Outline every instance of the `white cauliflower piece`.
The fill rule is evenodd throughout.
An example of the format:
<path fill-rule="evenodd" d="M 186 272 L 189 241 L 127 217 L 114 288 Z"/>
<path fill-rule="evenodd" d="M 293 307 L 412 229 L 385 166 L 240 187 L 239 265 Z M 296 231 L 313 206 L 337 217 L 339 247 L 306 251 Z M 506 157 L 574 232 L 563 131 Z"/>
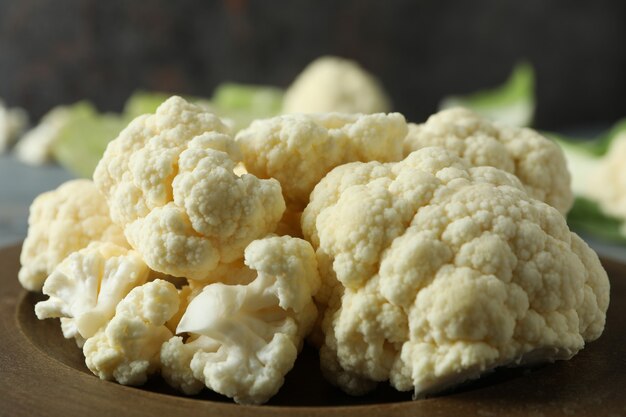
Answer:
<path fill-rule="evenodd" d="M 68 338 L 75 337 L 80 347 L 84 340 L 91 337 L 113 317 L 117 305 L 133 288 L 146 282 L 150 271 L 137 252 L 106 242 L 94 242 L 85 248 L 71 254 L 56 267 L 43 286 L 43 293 L 49 296 L 47 300 L 39 302 L 35 305 L 35 313 L 39 319 L 54 318 L 60 317 L 64 336 Z"/>
<path fill-rule="evenodd" d="M 441 111 L 433 115 L 423 124 L 409 124 L 409 130 L 404 142 L 404 156 L 416 150 L 431 146 L 438 146 L 446 148 L 475 166 L 491 166 L 516 175 L 520 180 L 531 197 L 548 203 L 564 214 L 571 208 L 574 198 L 570 186 L 570 176 L 563 152 L 557 144 L 531 129 L 500 125 L 483 118 L 469 110 L 461 108 L 456 108 Z"/>
<path fill-rule="evenodd" d="M 581 194 L 598 203 L 601 209 L 606 214 L 621 219 L 626 219 L 626 171 L 625 167 L 626 159 L 626 132 L 614 138 L 605 156 L 601 158 L 597 164 L 594 164 L 593 168 L 585 179 L 583 189 Z M 623 234 L 626 234 L 626 222 L 623 222 L 621 228 Z"/>
<path fill-rule="evenodd" d="M 121 228 L 112 223 L 105 198 L 90 180 L 72 180 L 61 185 L 55 190 L 41 194 L 33 202 L 30 208 L 28 233 L 23 245 L 20 257 L 21 267 L 18 276 L 21 285 L 26 289 L 32 291 L 40 291 L 46 278 L 63 259 L 71 253 L 80 250 L 95 241 L 107 241 L 120 246 L 128 246 Z"/>
<path fill-rule="evenodd" d="M 25 130 L 28 124 L 28 115 L 22 108 L 7 108 L 1 99 L 0 101 L 0 153 L 4 152 L 11 147 L 11 146 Z"/>
<path fill-rule="evenodd" d="M 324 112 L 365 113 L 365 114 L 390 111 L 391 105 L 390 100 L 377 79 L 367 72 L 354 61 L 337 57 L 325 56 L 317 59 L 308 65 L 287 90 L 284 97 L 283 106 L 283 113 L 320 113 Z"/>
<path fill-rule="evenodd" d="M 220 262 L 228 263 L 242 257 L 244 249 L 251 241 L 273 231 L 285 208 L 280 186 L 277 180 L 261 180 L 250 174 L 236 175 L 233 171 L 239 156 L 237 145 L 227 133 L 228 129 L 217 116 L 205 112 L 203 108 L 175 96 L 160 105 L 155 114 L 138 117 L 109 144 L 94 174 L 94 181 L 108 201 L 113 221 L 122 226 L 131 246 L 139 252 L 151 269 L 171 275 L 199 280 L 205 279 Z"/>
<path fill-rule="evenodd" d="M 185 343 L 181 337 L 174 337 L 164 345 L 161 352 L 162 374 L 170 385 L 188 394 L 196 393 L 205 386 L 217 392 L 232 398 L 238 403 L 253 404 L 264 403 L 279 390 L 283 383 L 285 374 L 292 368 L 303 339 L 310 330 L 316 318 L 317 313 L 312 297 L 320 286 L 313 248 L 304 240 L 284 236 L 266 238 L 252 242 L 245 250 L 245 264 L 258 275 L 248 285 L 226 285 L 222 283 L 209 284 L 190 303 L 178 326 L 177 333 L 187 332 L 191 336 Z"/>
<path fill-rule="evenodd" d="M 402 159 L 402 142 L 407 133 L 407 126 L 404 117 L 398 113 L 363 115 L 331 113 L 314 115 L 286 115 L 264 120 L 258 120 L 237 135 L 236 141 L 240 145 L 247 171 L 261 178 L 275 178 L 280 182 L 286 202 L 296 210 L 302 210 L 307 203 L 311 192 L 317 183 L 333 168 L 344 163 L 356 161 L 376 161 L 388 162 Z"/>
<path fill-rule="evenodd" d="M 164 280 L 158 279 L 133 289 L 117 306 L 114 316 L 107 325 L 86 341 L 83 350 L 88 368 L 96 375 L 105 380 L 114 380 L 125 385 L 140 385 L 146 382 L 148 376 L 159 370 L 160 362 L 159 357 L 162 344 L 173 336 L 165 324 L 179 309 L 179 295 L 174 285 Z"/>
<path fill-rule="evenodd" d="M 60 106 L 53 109 L 45 115 L 37 126 L 26 132 L 15 148 L 16 155 L 19 160 L 30 165 L 41 165 L 51 160 L 52 147 L 54 143 L 59 136 L 61 130 L 66 126 L 71 114 L 71 110 L 68 107 Z"/>
<path fill-rule="evenodd" d="M 609 281 L 595 253 L 576 235 L 570 232 L 562 215 L 554 208 L 529 196 L 516 176 L 492 167 L 473 167 L 448 150 L 434 147 L 418 150 L 399 163 L 350 163 L 334 169 L 318 184 L 302 217 L 303 233 L 316 249 L 323 284 L 317 298 L 322 306 L 327 305 L 321 327 L 326 337 L 320 355 L 325 376 L 348 392 L 358 395 L 372 388 L 375 382 L 387 380 L 398 390 L 413 390 L 418 397 L 477 376 L 495 367 L 533 361 L 550 361 L 569 358 L 602 333 L 609 300 Z"/>

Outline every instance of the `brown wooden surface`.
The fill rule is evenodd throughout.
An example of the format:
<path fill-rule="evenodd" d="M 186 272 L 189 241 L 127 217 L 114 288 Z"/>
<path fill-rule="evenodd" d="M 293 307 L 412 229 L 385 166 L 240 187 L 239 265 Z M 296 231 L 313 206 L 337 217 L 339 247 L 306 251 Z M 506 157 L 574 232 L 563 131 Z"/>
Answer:
<path fill-rule="evenodd" d="M 0 250 L 0 416 L 176 416 L 192 417 L 197 416 L 357 416 L 361 417 L 426 416 L 626 416 L 626 266 L 610 261 L 603 262 L 611 278 L 611 303 L 606 330 L 599 340 L 590 344 L 572 360 L 529 369 L 508 369 L 500 370 L 447 393 L 425 400 L 411 401 L 409 393 L 398 393 L 387 386 L 381 386 L 374 394 L 359 398 L 350 397 L 329 386 L 320 375 L 315 352 L 311 349 L 305 349 L 278 395 L 267 405 L 258 407 L 239 406 L 207 390 L 198 396 L 190 398 L 178 395 L 156 376 L 143 388 L 127 387 L 99 380 L 86 369 L 81 352 L 72 341 L 63 339 L 57 320 L 37 321 L 32 305 L 42 297 L 22 290 L 17 281 L 19 246 Z"/>

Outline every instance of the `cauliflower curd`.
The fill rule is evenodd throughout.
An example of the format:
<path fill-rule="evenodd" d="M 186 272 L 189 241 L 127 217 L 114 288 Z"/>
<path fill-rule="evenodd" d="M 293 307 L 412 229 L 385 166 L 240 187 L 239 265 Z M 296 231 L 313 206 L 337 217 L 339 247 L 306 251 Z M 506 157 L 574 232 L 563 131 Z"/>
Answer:
<path fill-rule="evenodd" d="M 531 130 L 497 126 L 461 109 L 440 112 L 422 125 L 408 125 L 401 114 L 298 114 L 256 121 L 233 138 L 223 121 L 203 107 L 172 96 L 152 114 L 137 117 L 108 146 L 95 171 L 93 180 L 72 181 L 38 197 L 31 206 L 28 236 L 22 249 L 19 279 L 24 287 L 49 296 L 34 307 L 38 319 L 60 317 L 64 335 L 82 346 L 87 367 L 100 378 L 138 386 L 158 372 L 173 388 L 190 395 L 207 388 L 243 404 L 263 404 L 279 391 L 307 336 L 320 349 L 321 370 L 328 380 L 350 394 L 365 394 L 381 380 L 419 397 L 478 376 L 496 367 L 570 358 L 603 332 L 609 299 L 609 281 L 595 253 L 567 227 L 563 215 L 571 204 L 570 178 L 560 148 Z"/>
<path fill-rule="evenodd" d="M 302 217 L 303 233 L 315 246 L 324 288 L 318 295 L 319 302 L 327 307 L 321 324 L 325 337 L 321 350 L 322 368 L 329 379 L 347 392 L 359 394 L 373 388 L 373 382 L 388 380 L 399 390 L 414 390 L 417 396 L 434 392 L 502 365 L 570 358 L 588 342 L 597 338 L 603 330 L 609 298 L 609 281 L 595 253 L 568 229 L 564 217 L 554 208 L 529 196 L 517 177 L 492 167 L 473 167 L 449 151 L 431 146 L 415 152 L 399 163 L 350 163 L 332 170 L 316 187 Z"/>
<path fill-rule="evenodd" d="M 273 231 L 285 209 L 280 184 L 275 179 L 261 180 L 249 174 L 237 176 L 233 171 L 239 158 L 239 152 L 226 127 L 218 117 L 205 111 L 203 107 L 189 103 L 179 97 L 172 97 L 159 106 L 155 114 L 138 117 L 109 144 L 94 173 L 94 180 L 98 188 L 106 197 L 110 207 L 112 220 L 123 228 L 130 245 L 142 254 L 147 264 L 156 271 L 190 279 L 206 279 L 209 272 L 221 262 L 230 262 L 242 257 L 244 248 L 253 240 Z"/>

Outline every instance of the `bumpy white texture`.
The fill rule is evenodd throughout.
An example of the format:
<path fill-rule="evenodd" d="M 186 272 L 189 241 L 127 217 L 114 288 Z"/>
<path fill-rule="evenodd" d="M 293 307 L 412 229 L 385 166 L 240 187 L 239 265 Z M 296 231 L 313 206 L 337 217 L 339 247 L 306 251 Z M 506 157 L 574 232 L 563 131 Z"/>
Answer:
<path fill-rule="evenodd" d="M 595 253 L 577 236 L 570 232 L 562 215 L 554 208 L 529 196 L 516 176 L 492 167 L 473 167 L 450 151 L 432 147 L 418 150 L 399 163 L 350 163 L 334 169 L 318 184 L 302 217 L 303 233 L 316 249 L 323 284 L 316 300 L 326 308 L 321 326 L 326 338 L 320 352 L 323 371 L 331 381 L 352 394 L 365 393 L 379 381 L 389 380 L 398 390 L 413 390 L 418 397 L 477 376 L 498 366 L 569 358 L 602 333 L 609 300 L 609 281 Z"/>
<path fill-rule="evenodd" d="M 626 219 L 626 132 L 616 137 L 611 143 L 605 156 L 600 159 L 586 179 L 582 194 L 598 203 L 602 211 L 611 216 L 621 219 Z M 624 234 L 626 234 L 626 222 L 624 222 L 621 227 Z"/>
<path fill-rule="evenodd" d="M 172 337 L 172 333 L 165 325 L 179 309 L 179 294 L 174 285 L 166 281 L 158 279 L 133 289 L 118 305 L 113 318 L 92 337 L 86 341 L 83 350 L 88 368 L 102 379 L 113 380 L 125 385 L 140 385 L 146 383 L 147 377 L 160 369 L 160 351 L 162 344 Z"/>
<path fill-rule="evenodd" d="M 61 185 L 55 190 L 41 194 L 33 202 L 30 208 L 28 233 L 23 245 L 20 257 L 21 267 L 18 276 L 21 285 L 26 289 L 32 291 L 40 291 L 46 278 L 66 256 L 87 246 L 93 241 L 107 241 L 122 246 L 128 246 L 121 228 L 112 223 L 105 198 L 90 180 L 72 180 Z"/>
<path fill-rule="evenodd" d="M 35 311 L 38 319 L 61 318 L 62 331 L 66 338 L 75 338 L 79 345 L 92 336 L 113 317 L 117 304 L 135 287 L 144 283 L 148 278 L 150 271 L 137 252 L 106 242 L 94 242 L 85 248 L 71 254 L 56 267 L 43 286 L 43 291 L 49 298 L 36 304 Z"/>
<path fill-rule="evenodd" d="M 361 113 L 365 114 L 390 111 L 391 106 L 390 101 L 378 80 L 353 61 L 337 57 L 327 56 L 317 59 L 308 65 L 287 90 L 284 97 L 283 108 L 283 113 L 317 113 L 328 112 Z"/>
<path fill-rule="evenodd" d="M 303 240 L 285 236 L 266 238 L 254 241 L 245 250 L 245 262 L 248 268 L 256 272 L 256 277 L 247 285 L 208 284 L 190 303 L 178 326 L 177 333 L 189 333 L 189 338 L 184 343 L 182 337 L 173 337 L 161 349 L 162 373 L 170 385 L 188 394 L 198 393 L 204 386 L 233 399 L 238 403 L 255 404 L 264 403 L 279 390 L 283 383 L 285 374 L 292 368 L 303 339 L 310 330 L 318 314 L 312 298 L 320 284 L 314 252 L 310 244 Z"/>
<path fill-rule="evenodd" d="M 108 200 L 113 221 L 122 226 L 130 244 L 139 252 L 152 269 L 175 276 L 203 280 L 220 262 L 228 263 L 241 258 L 248 243 L 274 230 L 285 208 L 280 186 L 277 180 L 260 180 L 249 173 L 238 176 L 233 172 L 239 156 L 238 147 L 228 134 L 228 129 L 217 116 L 208 113 L 201 107 L 174 96 L 160 105 L 155 114 L 138 117 L 110 143 L 94 173 L 94 181 Z"/>
<path fill-rule="evenodd" d="M 275 178 L 280 182 L 286 202 L 296 210 L 302 210 L 307 203 L 311 192 L 317 183 L 333 168 L 344 163 L 356 161 L 375 161 L 388 162 L 402 159 L 402 142 L 407 133 L 407 125 L 403 116 L 398 113 L 368 115 L 329 113 L 330 114 L 284 115 L 269 119 L 255 121 L 249 127 L 238 134 L 236 140 L 241 148 L 246 167 L 249 172 L 261 178 Z"/>
<path fill-rule="evenodd" d="M 500 125 L 483 118 L 469 110 L 461 108 L 456 108 L 441 111 L 433 115 L 423 124 L 409 124 L 409 132 L 404 141 L 404 156 L 424 147 L 437 146 L 446 148 L 475 166 L 492 166 L 516 175 L 520 180 L 531 197 L 548 203 L 564 214 L 572 207 L 574 197 L 570 187 L 570 176 L 563 152 L 557 144 L 531 129 Z"/>

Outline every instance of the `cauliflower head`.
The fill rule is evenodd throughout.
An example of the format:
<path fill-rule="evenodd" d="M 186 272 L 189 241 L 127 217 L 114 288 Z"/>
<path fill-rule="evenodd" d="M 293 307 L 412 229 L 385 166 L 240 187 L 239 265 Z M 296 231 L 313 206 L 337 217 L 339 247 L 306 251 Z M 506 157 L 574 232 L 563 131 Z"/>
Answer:
<path fill-rule="evenodd" d="M 87 366 L 96 375 L 105 380 L 114 380 L 125 385 L 140 385 L 145 383 L 149 375 L 159 370 L 160 362 L 160 351 L 162 344 L 173 336 L 165 324 L 177 313 L 179 306 L 179 294 L 174 285 L 164 280 L 158 279 L 132 289 L 117 306 L 113 318 L 92 337 L 85 342 L 83 349 Z"/>
<path fill-rule="evenodd" d="M 595 253 L 576 235 L 570 232 L 562 215 L 555 208 L 531 197 L 516 176 L 492 167 L 473 167 L 451 151 L 431 146 L 412 153 L 401 162 L 384 164 L 378 162 L 345 164 L 330 172 L 315 189 L 302 217 L 303 233 L 315 246 L 323 285 L 316 299 L 325 310 L 321 325 L 325 338 L 320 354 L 323 371 L 330 380 L 351 394 L 363 394 L 377 382 L 387 380 L 400 391 L 413 390 L 418 397 L 480 375 L 498 366 L 569 358 L 602 333 L 609 300 L 609 281 Z"/>
<path fill-rule="evenodd" d="M 621 219 L 626 219 L 626 171 L 625 167 L 626 155 L 626 132 L 615 138 L 611 143 L 606 155 L 595 165 L 584 182 L 584 186 L 582 190 L 582 194 L 597 202 L 603 212 L 611 216 Z M 626 233 L 626 222 L 622 222 L 622 233 Z"/>
<path fill-rule="evenodd" d="M 54 190 L 39 195 L 33 202 L 30 208 L 28 233 L 23 245 L 20 257 L 21 267 L 18 276 L 21 285 L 26 289 L 32 291 L 40 291 L 47 277 L 66 256 L 87 246 L 93 241 L 106 241 L 121 246 L 129 246 L 121 228 L 111 221 L 107 204 L 104 197 L 97 189 L 92 181 L 82 179 L 68 181 Z"/>
<path fill-rule="evenodd" d="M 142 260 L 137 252 L 108 242 L 94 242 L 85 248 L 71 254 L 56 267 L 43 286 L 43 293 L 49 296 L 47 300 L 39 302 L 35 305 L 35 313 L 39 319 L 54 318 L 61 318 L 62 331 L 66 338 L 75 338 L 80 347 L 84 340 L 91 337 L 113 317 L 117 305 L 133 288 L 146 282 L 149 277 L 149 269 Z"/>
<path fill-rule="evenodd" d="M 177 328 L 177 333 L 188 333 L 190 337 L 184 342 L 182 337 L 173 337 L 161 349 L 162 374 L 170 385 L 188 394 L 197 393 L 205 386 L 216 392 L 232 398 L 238 403 L 253 404 L 264 403 L 279 390 L 283 383 L 285 374 L 292 368 L 304 337 L 308 334 L 317 316 L 317 311 L 312 298 L 320 284 L 314 252 L 310 244 L 304 240 L 285 236 L 266 238 L 254 241 L 245 249 L 245 263 L 249 269 L 256 271 L 256 276 L 249 284 L 231 285 L 213 283 L 206 285 L 202 291 L 192 299 Z"/>
<path fill-rule="evenodd" d="M 313 113 L 332 112 L 355 113 L 368 113 L 386 112 L 390 110 L 392 104 L 378 80 L 353 61 L 337 57 L 325 56 L 317 59 L 308 65 L 287 90 L 284 97 L 283 106 L 283 113 Z"/>
<path fill-rule="evenodd" d="M 548 203 L 564 214 L 571 208 L 574 198 L 570 186 L 570 175 L 563 152 L 557 144 L 531 129 L 500 125 L 490 121 L 465 108 L 453 108 L 434 114 L 423 124 L 409 124 L 409 131 L 404 141 L 404 156 L 424 147 L 437 146 L 446 148 L 475 166 L 492 166 L 511 173 L 518 177 L 531 197 Z"/>
<path fill-rule="evenodd" d="M 263 120 L 258 120 L 237 135 L 236 141 L 240 145 L 246 167 L 249 172 L 261 178 L 276 178 L 281 184 L 284 196 L 290 208 L 302 210 L 307 203 L 311 192 L 317 183 L 333 168 L 344 163 L 356 161 L 376 161 L 388 162 L 402 159 L 402 141 L 408 132 L 405 118 L 400 113 L 383 113 L 368 115 L 331 113 L 312 115 L 285 115 Z"/>
<path fill-rule="evenodd" d="M 139 116 L 109 144 L 94 174 L 94 181 L 109 202 L 112 220 L 122 227 L 131 246 L 139 252 L 152 269 L 170 275 L 202 280 L 221 262 L 231 262 L 242 257 L 245 247 L 253 240 L 273 231 L 285 208 L 280 185 L 275 179 L 261 180 L 250 174 L 236 175 L 233 171 L 239 158 L 237 145 L 228 134 L 228 129 L 217 116 L 207 112 L 201 107 L 174 96 L 159 106 L 155 114 Z"/>

